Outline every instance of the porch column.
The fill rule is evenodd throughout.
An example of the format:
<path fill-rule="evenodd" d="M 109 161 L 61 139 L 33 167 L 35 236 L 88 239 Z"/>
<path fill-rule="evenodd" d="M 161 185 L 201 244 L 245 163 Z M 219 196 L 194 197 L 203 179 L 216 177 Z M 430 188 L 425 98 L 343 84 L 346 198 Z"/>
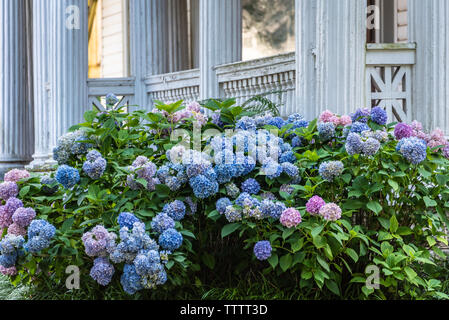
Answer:
<path fill-rule="evenodd" d="M 408 4 L 409 20 L 409 42 L 416 42 L 416 64 L 413 69 L 412 74 L 412 99 L 411 118 L 422 122 L 425 129 L 430 130 L 434 129 L 438 127 L 445 131 L 445 135 L 449 135 L 449 2 L 445 0 L 430 0 L 426 1 L 414 0 L 409 0 Z"/>
<path fill-rule="evenodd" d="M 50 2 L 46 1 L 32 1 L 33 10 L 33 30 L 32 34 L 33 42 L 33 80 L 34 86 L 33 90 L 34 108 L 34 137 L 35 135 L 33 160 L 29 167 L 31 169 L 37 169 L 42 167 L 52 151 L 50 145 L 51 127 L 50 125 L 52 117 L 49 96 L 49 65 L 49 54 L 50 50 L 49 42 L 51 33 L 50 26 L 51 13 L 50 6 Z"/>
<path fill-rule="evenodd" d="M 66 133 L 71 126 L 83 121 L 83 113 L 89 109 L 88 102 L 87 77 L 88 77 L 88 30 L 87 13 L 88 9 L 86 0 L 50 0 L 51 6 L 50 42 L 49 67 L 50 72 L 51 108 L 51 121 L 49 121 L 51 135 L 50 140 L 51 150 L 56 144 L 57 138 Z"/>
<path fill-rule="evenodd" d="M 242 17 L 241 13 L 242 9 L 240 0 L 200 0 L 200 27 L 200 42 L 199 53 L 200 59 L 199 63 L 200 67 L 200 99 L 213 98 L 217 98 L 221 96 L 218 81 L 214 67 L 221 64 L 235 62 L 241 60 L 242 50 Z"/>
<path fill-rule="evenodd" d="M 26 31 L 28 23 L 26 17 L 27 12 L 25 0 L 0 0 L 0 19 L 2 23 L 0 34 L 0 45 L 1 49 L 0 60 L 0 79 L 1 83 L 0 92 L 0 175 L 11 168 L 18 167 L 22 167 L 27 163 L 32 160 L 31 156 L 33 152 L 33 111 L 29 102 L 29 98 L 27 80 L 27 36 Z"/>
<path fill-rule="evenodd" d="M 354 0 L 296 0 L 295 4 L 296 58 L 296 96 L 298 112 L 302 113 L 309 119 L 318 116 L 321 111 L 328 109 L 340 114 L 344 114 L 365 105 L 364 97 L 366 30 L 366 1 Z"/>

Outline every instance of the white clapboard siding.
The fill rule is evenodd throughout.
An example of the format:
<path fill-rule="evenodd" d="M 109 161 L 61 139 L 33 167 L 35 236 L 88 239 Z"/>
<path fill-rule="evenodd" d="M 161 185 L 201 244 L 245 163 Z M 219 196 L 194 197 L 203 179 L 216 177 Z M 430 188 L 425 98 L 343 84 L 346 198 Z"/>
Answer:
<path fill-rule="evenodd" d="M 125 7 L 127 0 L 102 0 L 102 63 L 101 76 L 104 78 L 108 78 L 123 77 L 127 76 L 126 52 L 127 46 L 126 36 L 127 24 L 125 11 Z"/>
<path fill-rule="evenodd" d="M 407 42 L 408 40 L 408 11 L 407 0 L 396 0 L 397 16 L 397 37 L 396 41 L 399 42 Z"/>

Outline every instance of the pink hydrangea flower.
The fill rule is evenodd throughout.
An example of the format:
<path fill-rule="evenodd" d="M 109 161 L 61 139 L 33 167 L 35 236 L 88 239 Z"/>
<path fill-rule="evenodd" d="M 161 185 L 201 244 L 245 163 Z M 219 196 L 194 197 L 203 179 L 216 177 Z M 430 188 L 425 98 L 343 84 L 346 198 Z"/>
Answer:
<path fill-rule="evenodd" d="M 23 227 L 22 227 L 15 223 L 12 223 L 8 228 L 7 233 L 10 234 L 18 236 L 25 236 L 27 232 L 27 230 Z"/>
<path fill-rule="evenodd" d="M 320 211 L 321 207 L 325 205 L 325 201 L 320 197 L 315 195 L 311 198 L 310 198 L 306 204 L 306 209 L 311 215 L 315 215 L 319 214 L 319 209 Z"/>
<path fill-rule="evenodd" d="M 28 178 L 30 175 L 30 174 L 27 170 L 13 169 L 11 170 L 5 174 L 4 179 L 4 181 L 15 182 L 19 181 L 20 180 Z"/>
<path fill-rule="evenodd" d="M 328 110 L 323 111 L 319 117 L 319 121 L 322 122 L 331 122 L 331 118 L 336 116 L 334 114 L 334 113 Z"/>
<path fill-rule="evenodd" d="M 0 265 L 0 273 L 2 273 L 4 275 L 9 276 L 13 276 L 17 274 L 17 270 L 15 266 L 8 268 L 6 268 Z"/>
<path fill-rule="evenodd" d="M 301 215 L 299 211 L 293 208 L 286 208 L 281 215 L 280 220 L 281 224 L 288 228 L 292 228 L 297 226 L 297 225 L 301 223 L 302 220 Z"/>
<path fill-rule="evenodd" d="M 330 203 L 326 204 L 320 208 L 319 213 L 325 220 L 330 221 L 335 221 L 341 218 L 341 215 L 342 211 L 340 207 L 334 203 Z"/>
<path fill-rule="evenodd" d="M 344 115 L 340 117 L 339 122 L 340 125 L 343 126 L 351 125 L 352 124 L 352 120 L 350 116 L 346 115 Z"/>

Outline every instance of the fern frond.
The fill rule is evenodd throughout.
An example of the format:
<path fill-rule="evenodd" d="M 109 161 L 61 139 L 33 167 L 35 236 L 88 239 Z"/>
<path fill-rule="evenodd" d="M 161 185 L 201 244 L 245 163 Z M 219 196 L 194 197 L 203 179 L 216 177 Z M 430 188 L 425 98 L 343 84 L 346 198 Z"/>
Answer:
<path fill-rule="evenodd" d="M 279 101 L 281 101 L 283 91 L 273 91 L 254 96 L 247 100 L 241 105 L 245 112 L 256 115 L 264 113 L 269 112 L 274 116 L 279 116 L 279 109 L 281 105 L 280 103 L 276 103 L 267 98 L 266 96 L 274 94 L 279 94 Z"/>

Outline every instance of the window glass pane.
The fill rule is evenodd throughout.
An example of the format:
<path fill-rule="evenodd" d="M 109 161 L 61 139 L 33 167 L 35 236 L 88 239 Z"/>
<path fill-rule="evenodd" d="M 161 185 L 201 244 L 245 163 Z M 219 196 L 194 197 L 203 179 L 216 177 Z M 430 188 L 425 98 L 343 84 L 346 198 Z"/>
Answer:
<path fill-rule="evenodd" d="M 128 0 L 88 0 L 89 4 L 89 78 L 106 78 L 127 77 L 129 74 L 129 59 L 128 50 L 129 46 L 128 27 Z"/>
<path fill-rule="evenodd" d="M 243 38 L 243 51 L 242 49 L 243 60 L 254 59 L 293 51 L 295 50 L 294 21 L 294 0 L 242 0 Z"/>

